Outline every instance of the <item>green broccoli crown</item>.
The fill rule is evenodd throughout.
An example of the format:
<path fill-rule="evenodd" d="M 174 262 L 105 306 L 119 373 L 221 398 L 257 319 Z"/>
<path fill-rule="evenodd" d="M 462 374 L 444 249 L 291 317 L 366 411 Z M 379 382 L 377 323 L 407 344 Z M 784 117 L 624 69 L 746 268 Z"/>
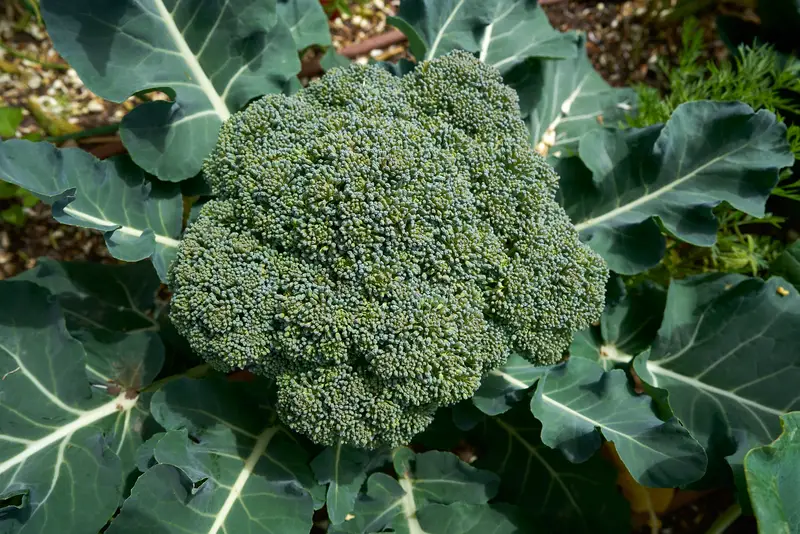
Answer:
<path fill-rule="evenodd" d="M 336 69 L 294 96 L 267 95 L 224 123 L 217 147 L 203 168 L 215 194 L 186 233 L 170 273 L 173 295 L 171 318 L 196 351 L 220 371 L 244 368 L 277 380 L 279 414 L 286 424 L 321 444 L 343 443 L 364 448 L 405 444 L 431 422 L 435 409 L 472 397 L 484 374 L 503 364 L 512 350 L 541 365 L 557 362 L 569 346 L 573 332 L 600 318 L 608 272 L 600 258 L 580 242 L 567 216 L 554 199 L 558 176 L 530 147 L 515 92 L 503 84 L 499 73 L 463 51 L 419 64 L 414 71 L 400 79 L 373 65 Z"/>

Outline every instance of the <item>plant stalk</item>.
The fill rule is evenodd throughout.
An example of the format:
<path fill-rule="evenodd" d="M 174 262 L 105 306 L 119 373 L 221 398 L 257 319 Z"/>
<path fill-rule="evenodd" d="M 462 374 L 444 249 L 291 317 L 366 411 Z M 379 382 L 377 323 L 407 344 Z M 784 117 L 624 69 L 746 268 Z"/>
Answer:
<path fill-rule="evenodd" d="M 734 503 L 720 516 L 717 519 L 706 532 L 706 534 L 723 534 L 741 515 L 742 511 L 741 507 L 738 503 Z"/>

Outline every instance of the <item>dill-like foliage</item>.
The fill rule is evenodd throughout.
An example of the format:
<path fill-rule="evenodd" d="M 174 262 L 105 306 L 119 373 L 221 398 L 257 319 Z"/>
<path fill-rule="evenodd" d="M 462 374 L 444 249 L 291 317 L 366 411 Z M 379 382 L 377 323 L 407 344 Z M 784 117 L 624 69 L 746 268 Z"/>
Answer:
<path fill-rule="evenodd" d="M 680 104 L 696 100 L 741 101 L 756 109 L 768 109 L 787 125 L 787 138 L 796 160 L 800 160 L 800 59 L 778 53 L 770 45 L 740 46 L 732 59 L 718 63 L 702 60 L 703 33 L 696 19 L 689 18 L 682 28 L 682 48 L 676 66 L 671 66 L 662 61 L 659 66 L 669 88 L 663 93 L 656 88 L 640 85 L 635 88 L 639 99 L 637 115 L 628 117 L 628 126 L 642 127 L 666 122 Z M 724 204 L 715 210 L 720 223 L 716 244 L 711 249 L 695 247 L 669 239 L 667 255 L 652 276 L 666 279 L 711 271 L 740 272 L 755 275 L 766 272 L 770 263 L 786 248 L 783 242 L 770 235 L 769 227 L 780 228 L 785 219 L 771 214 L 759 219 L 751 217 Z M 800 178 L 792 175 L 792 168 L 783 170 L 780 181 L 773 194 L 800 202 Z"/>

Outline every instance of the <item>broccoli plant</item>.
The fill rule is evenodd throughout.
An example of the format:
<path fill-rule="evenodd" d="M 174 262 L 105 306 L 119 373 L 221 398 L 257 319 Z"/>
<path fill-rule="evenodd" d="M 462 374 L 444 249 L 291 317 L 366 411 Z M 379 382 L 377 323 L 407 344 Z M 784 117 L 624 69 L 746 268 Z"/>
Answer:
<path fill-rule="evenodd" d="M 499 73 L 463 51 L 428 61 L 401 79 L 375 66 L 337 69 L 294 96 L 268 95 L 226 121 L 204 169 L 214 195 L 184 235 L 168 279 L 173 294 L 170 318 L 198 354 L 224 373 L 244 368 L 277 380 L 278 412 L 290 427 L 327 446 L 338 443 L 371 448 L 405 444 L 430 423 L 437 408 L 471 398 L 484 374 L 503 364 L 514 351 L 541 365 L 557 362 L 570 344 L 572 332 L 588 327 L 601 313 L 607 271 L 600 257 L 580 241 L 563 208 L 554 199 L 558 176 L 528 145 L 514 90 L 504 86 Z"/>
<path fill-rule="evenodd" d="M 136 106 L 119 124 L 126 154 L 101 161 L 78 148 L 14 139 L 0 142 L 0 177 L 51 205 L 56 220 L 101 231 L 118 266 L 42 260 L 0 288 L 0 526 L 8 533 L 118 534 L 208 532 L 371 534 L 385 532 L 448 534 L 627 531 L 633 512 L 657 518 L 652 500 L 632 498 L 653 488 L 737 489 L 738 501 L 721 519 L 754 512 L 763 529 L 791 531 L 792 488 L 768 493 L 777 471 L 795 473 L 797 391 L 784 385 L 799 377 L 800 296 L 786 280 L 719 273 L 672 281 L 665 287 L 630 279 L 660 263 L 666 236 L 700 246 L 713 245 L 718 227 L 714 208 L 723 202 L 758 217 L 782 170 L 793 163 L 784 125 L 771 113 L 736 102 L 697 101 L 677 106 L 663 124 L 621 129 L 617 123 L 637 110 L 633 91 L 608 87 L 587 60 L 583 36 L 555 31 L 535 1 L 403 1 L 392 23 L 406 34 L 415 62 L 344 66 L 303 87 L 298 51 L 331 43 L 324 12 L 317 0 L 74 0 L 40 0 L 42 17 L 58 50 L 93 92 L 113 101 L 159 89 L 170 98 Z"/>

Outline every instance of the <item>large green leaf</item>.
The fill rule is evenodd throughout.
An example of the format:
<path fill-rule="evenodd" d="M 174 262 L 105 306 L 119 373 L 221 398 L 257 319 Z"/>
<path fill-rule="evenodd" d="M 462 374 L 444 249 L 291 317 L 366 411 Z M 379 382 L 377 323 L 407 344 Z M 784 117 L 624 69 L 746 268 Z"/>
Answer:
<path fill-rule="evenodd" d="M 685 486 L 703 476 L 706 466 L 706 456 L 701 446 L 677 420 L 662 421 L 653 413 L 650 397 L 638 395 L 632 391 L 624 371 L 617 369 L 605 372 L 599 364 L 583 358 L 574 358 L 553 368 L 540 380 L 531 403 L 531 411 L 542 423 L 542 441 L 547 445 L 561 450 L 570 461 L 580 463 L 594 455 L 602 444 L 601 436 L 614 443 L 618 454 L 630 473 L 640 484 L 650 487 L 674 487 Z"/>
<path fill-rule="evenodd" d="M 107 531 L 111 534 L 151 532 L 169 533 L 204 532 L 212 533 L 233 532 L 307 534 L 312 525 L 313 503 L 309 490 L 314 491 L 316 486 L 310 471 L 304 447 L 274 421 L 275 415 L 261 404 L 258 388 L 264 384 L 226 383 L 221 380 L 193 380 L 184 378 L 170 383 L 153 395 L 151 409 L 154 417 L 168 432 L 147 444 L 155 463 L 136 482 L 129 497 Z"/>
<path fill-rule="evenodd" d="M 419 534 L 426 531 L 420 526 L 417 514 L 430 504 L 449 504 L 458 503 L 484 505 L 496 494 L 498 482 L 497 475 L 470 466 L 451 453 L 439 451 L 430 451 L 416 455 L 409 449 L 401 448 L 393 451 L 393 463 L 398 479 L 393 478 L 383 473 L 374 473 L 367 481 L 366 492 L 359 496 L 352 515 L 348 520 L 334 528 L 332 532 L 351 533 L 372 533 L 390 527 L 396 532 L 407 532 L 411 534 Z"/>
<path fill-rule="evenodd" d="M 187 0 L 123 0 L 112 2 L 105 0 L 42 0 L 41 10 L 50 35 L 58 51 L 73 67 L 90 90 L 103 98 L 120 102 L 137 92 L 155 89 L 166 90 L 175 100 L 150 102 L 137 107 L 123 119 L 119 135 L 136 164 L 164 180 L 179 181 L 197 174 L 214 145 L 222 122 L 252 99 L 263 94 L 281 92 L 301 68 L 291 32 L 277 15 L 275 0 L 229 0 L 225 1 Z"/>
<path fill-rule="evenodd" d="M 80 262 L 61 262 L 48 258 L 40 258 L 35 267 L 18 275 L 14 280 L 27 280 L 47 289 L 57 298 L 65 314 L 67 326 L 70 331 L 82 329 L 96 329 L 118 332 L 129 332 L 156 328 L 156 323 L 152 315 L 155 307 L 155 297 L 161 283 L 149 261 L 116 265 L 109 265 Z"/>
<path fill-rule="evenodd" d="M 629 506 L 616 487 L 617 474 L 614 467 L 597 455 L 581 464 L 574 464 L 568 461 L 561 452 L 550 449 L 540 441 L 540 427 L 527 406 L 521 404 L 501 416 L 486 419 L 484 425 L 476 430 L 472 437 L 486 447 L 475 463 L 475 467 L 492 470 L 500 476 L 499 500 L 515 504 L 538 525 L 546 525 L 548 532 L 573 534 L 597 532 L 597 525 L 602 525 L 605 532 L 627 532 L 629 528 Z"/>
<path fill-rule="evenodd" d="M 800 300 L 796 289 L 778 277 L 765 282 L 751 277 L 713 275 L 672 282 L 668 294 L 664 321 L 651 350 L 636 357 L 633 364 L 636 374 L 647 384 L 668 399 L 670 408 L 708 452 L 710 467 L 721 468 L 725 457 L 735 453 L 737 440 L 763 444 L 772 441 L 780 432 L 779 417 L 786 412 L 800 408 L 800 400 L 795 389 L 785 386 L 800 381 L 800 338 L 796 335 L 800 324 Z M 745 436 L 734 439 L 736 433 Z M 712 473 L 722 472 L 715 468 Z"/>
<path fill-rule="evenodd" d="M 570 350 L 570 356 L 584 358 L 599 362 L 606 370 L 617 364 L 628 355 L 635 355 L 647 349 L 652 343 L 662 322 L 666 300 L 666 290 L 652 283 L 646 282 L 632 288 L 625 289 L 622 297 L 616 301 L 606 298 L 607 305 L 601 316 L 600 324 L 575 334 Z M 628 356 L 624 363 L 630 360 Z"/>
<path fill-rule="evenodd" d="M 138 261 L 150 257 L 162 280 L 166 280 L 166 271 L 176 252 L 182 221 L 182 199 L 178 186 L 152 180 L 126 156 L 101 161 L 84 151 L 75 148 L 59 149 L 48 143 L 35 143 L 23 140 L 10 140 L 0 143 L 0 178 L 21 186 L 52 206 L 53 217 L 60 222 L 102 231 L 111 255 L 125 261 Z"/>
<path fill-rule="evenodd" d="M 521 115 L 528 128 L 532 145 L 540 154 L 561 157 L 577 149 L 579 139 L 588 131 L 600 129 L 605 125 L 612 126 L 632 109 L 636 94 L 631 89 L 616 89 L 608 85 L 592 66 L 585 49 L 585 38 L 581 36 L 572 45 L 574 51 L 564 60 L 530 58 L 506 74 L 505 81 L 517 91 L 520 101 Z"/>
<path fill-rule="evenodd" d="M 277 7 L 279 15 L 288 26 L 295 43 L 297 49 L 302 50 L 312 45 L 330 46 L 332 42 L 327 17 L 319 0 L 278 0 Z"/>
<path fill-rule="evenodd" d="M 480 387 L 472 398 L 473 404 L 482 412 L 491 416 L 498 415 L 507 411 L 523 398 L 527 391 L 551 366 L 535 366 L 519 354 L 512 353 L 504 365 L 491 371 L 482 379 Z"/>
<path fill-rule="evenodd" d="M 604 257 L 613 271 L 633 275 L 656 265 L 664 253 L 664 240 L 654 219 L 658 218 L 667 230 L 679 239 L 698 246 L 711 246 L 716 240 L 717 222 L 711 209 L 723 201 L 752 216 L 763 216 L 766 200 L 778 180 L 779 170 L 792 164 L 794 160 L 786 139 L 786 127 L 766 110 L 756 112 L 743 103 L 698 101 L 680 105 L 666 124 L 642 129 L 591 131 L 580 140 L 580 159 L 586 167 L 573 160 L 556 166 L 562 180 L 560 191 L 562 202 L 584 241 Z"/>
<path fill-rule="evenodd" d="M 356 499 L 369 473 L 387 461 L 387 454 L 382 451 L 372 453 L 343 445 L 339 444 L 333 447 L 327 447 L 312 461 L 311 466 L 319 483 L 328 485 L 326 497 L 328 517 L 334 525 L 342 523 L 353 510 Z"/>
<path fill-rule="evenodd" d="M 0 496 L 5 506 L 0 521 L 3 533 L 36 532 L 94 533 L 99 531 L 115 511 L 122 496 L 125 472 L 131 467 L 124 465 L 117 454 L 126 448 L 128 440 L 138 429 L 132 427 L 132 414 L 139 400 L 134 392 L 125 391 L 109 397 L 102 389 L 91 387 L 85 375 L 86 355 L 80 343 L 68 335 L 60 308 L 45 289 L 24 281 L 0 281 L 0 331 L 0 405 Z"/>
<path fill-rule="evenodd" d="M 771 445 L 753 449 L 746 455 L 744 463 L 748 490 L 759 527 L 759 532 L 790 533 L 800 532 L 800 460 L 800 412 L 792 412 L 781 417 L 783 431 L 779 438 Z"/>
<path fill-rule="evenodd" d="M 461 49 L 476 53 L 481 60 L 505 73 L 519 63 L 529 57 L 567 58 L 575 56 L 574 36 L 560 33 L 551 27 L 547 17 L 535 0 L 402 0 L 397 17 L 389 17 L 389 22 L 408 35 L 411 51 L 418 61 L 433 59 L 456 49 Z"/>

